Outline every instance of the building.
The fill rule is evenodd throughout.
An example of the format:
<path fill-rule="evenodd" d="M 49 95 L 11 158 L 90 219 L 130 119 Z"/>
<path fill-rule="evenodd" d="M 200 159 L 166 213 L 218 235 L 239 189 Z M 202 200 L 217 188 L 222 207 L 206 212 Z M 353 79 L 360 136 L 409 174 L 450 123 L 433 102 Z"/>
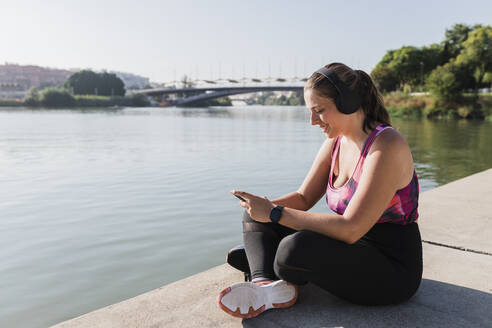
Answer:
<path fill-rule="evenodd" d="M 76 69 L 68 70 L 43 67 L 32 65 L 21 65 L 13 63 L 6 63 L 0 66 L 0 98 L 23 98 L 29 89 L 33 87 L 40 89 L 48 87 L 56 87 L 63 86 L 66 81 L 72 74 L 82 69 Z M 123 82 L 126 89 L 140 89 L 149 86 L 150 82 L 148 78 L 129 73 L 121 72 L 110 72 L 117 75 Z"/>
<path fill-rule="evenodd" d="M 33 87 L 42 88 L 52 86 L 62 86 L 66 80 L 73 72 L 68 70 L 48 68 L 31 65 L 21 65 L 10 63 L 5 63 L 4 65 L 0 65 L 0 90 L 5 90 L 5 91 L 14 89 L 17 91 L 26 91 Z"/>

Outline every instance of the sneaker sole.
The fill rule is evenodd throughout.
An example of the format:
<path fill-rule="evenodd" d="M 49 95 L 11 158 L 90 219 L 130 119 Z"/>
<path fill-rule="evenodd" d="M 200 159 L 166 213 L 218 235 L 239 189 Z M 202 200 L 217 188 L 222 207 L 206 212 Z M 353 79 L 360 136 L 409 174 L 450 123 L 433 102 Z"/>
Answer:
<path fill-rule="evenodd" d="M 247 282 L 236 283 L 220 292 L 217 301 L 220 308 L 227 313 L 235 317 L 244 318 L 250 318 L 255 317 L 267 310 L 273 308 L 286 308 L 292 306 L 296 302 L 298 295 L 297 287 L 283 280 L 279 280 L 272 283 L 263 285 Z"/>

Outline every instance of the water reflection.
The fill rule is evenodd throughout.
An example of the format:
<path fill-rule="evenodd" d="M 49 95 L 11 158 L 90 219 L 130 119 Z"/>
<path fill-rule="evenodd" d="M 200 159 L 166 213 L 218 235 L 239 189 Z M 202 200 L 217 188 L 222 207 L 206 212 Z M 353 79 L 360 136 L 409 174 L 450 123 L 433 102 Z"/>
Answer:
<path fill-rule="evenodd" d="M 406 138 L 412 152 L 420 178 L 432 180 L 436 186 L 456 180 L 492 167 L 492 126 L 491 122 L 462 120 L 456 121 L 443 121 L 421 120 L 414 121 L 404 120 L 394 120 L 393 125 L 399 129 Z"/>
<path fill-rule="evenodd" d="M 222 118 L 228 118 L 254 120 L 269 120 L 288 121 L 286 120 L 304 121 L 309 118 L 309 114 L 306 108 L 302 106 L 281 107 L 277 106 L 236 106 L 234 107 L 183 108 L 170 107 L 170 108 L 162 108 L 160 114 L 185 117 L 199 117 Z"/>
<path fill-rule="evenodd" d="M 405 137 L 412 151 L 417 172 L 421 180 L 421 190 L 424 191 L 449 182 L 456 180 L 492 167 L 492 122 L 460 120 L 444 120 L 408 119 L 394 118 L 392 123 Z M 210 108 L 168 109 L 166 114 L 188 117 L 201 117 L 272 121 L 301 121 L 309 125 L 309 113 L 305 107 L 246 106 L 242 107 Z M 304 135 L 300 130 L 298 138 L 303 139 Z M 291 141 L 296 141 L 296 135 L 292 135 Z"/>

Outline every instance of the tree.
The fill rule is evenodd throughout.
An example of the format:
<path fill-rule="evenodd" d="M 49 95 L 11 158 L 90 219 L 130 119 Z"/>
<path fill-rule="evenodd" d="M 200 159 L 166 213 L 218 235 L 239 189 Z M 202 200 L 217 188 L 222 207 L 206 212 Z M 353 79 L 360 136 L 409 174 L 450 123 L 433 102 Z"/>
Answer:
<path fill-rule="evenodd" d="M 484 76 L 483 81 L 484 83 L 488 83 L 490 85 L 487 87 L 492 88 L 492 72 L 487 72 Z"/>
<path fill-rule="evenodd" d="M 371 71 L 371 76 L 380 91 L 384 92 L 395 91 L 398 87 L 400 82 L 395 73 L 391 69 L 386 66 L 377 66 Z"/>
<path fill-rule="evenodd" d="M 404 46 L 397 50 L 393 54 L 393 60 L 388 64 L 388 68 L 392 70 L 396 75 L 400 82 L 401 87 L 405 84 L 418 84 L 419 75 L 420 69 L 420 51 L 418 48 L 411 46 Z"/>
<path fill-rule="evenodd" d="M 457 87 L 456 81 L 456 77 L 452 69 L 449 64 L 443 65 L 445 66 L 440 66 L 433 71 L 428 78 L 426 83 L 428 87 L 433 95 L 440 99 L 449 100 L 456 98 L 461 92 Z"/>
<path fill-rule="evenodd" d="M 69 89 L 73 91 L 73 94 L 80 95 L 91 95 L 114 96 L 124 96 L 125 90 L 123 81 L 114 74 L 105 72 L 101 73 L 96 73 L 90 70 L 82 70 L 82 71 L 72 74 L 64 85 Z"/>
<path fill-rule="evenodd" d="M 90 70 L 82 70 L 71 75 L 65 83 L 65 86 L 72 91 L 73 94 L 80 95 L 92 95 L 96 94 L 96 90 L 99 85 L 99 78 L 98 74 Z"/>
<path fill-rule="evenodd" d="M 473 80 L 471 72 L 468 66 L 456 62 L 456 60 L 452 60 L 452 61 L 436 68 L 432 72 L 429 76 L 426 82 L 428 88 L 434 96 L 445 101 L 457 101 L 461 99 L 463 93 Z"/>
<path fill-rule="evenodd" d="M 477 29 L 470 33 L 467 40 L 462 44 L 463 48 L 457 59 L 457 63 L 471 67 L 473 70 L 473 74 L 475 81 L 475 88 L 477 89 L 481 87 L 484 81 L 485 74 L 488 72 L 492 72 L 492 26 L 484 26 Z"/>
<path fill-rule="evenodd" d="M 28 106 L 36 106 L 38 105 L 40 101 L 40 97 L 38 89 L 35 87 L 31 87 L 33 88 L 30 88 L 24 100 L 24 104 Z"/>
<path fill-rule="evenodd" d="M 376 67 L 381 66 L 387 66 L 393 59 L 394 54 L 396 50 L 390 50 L 386 52 L 386 53 L 381 60 L 376 66 Z"/>
<path fill-rule="evenodd" d="M 42 91 L 40 97 L 41 104 L 47 107 L 72 107 L 75 103 L 75 99 L 67 90 L 63 89 L 51 88 L 47 88 Z"/>
<path fill-rule="evenodd" d="M 104 73 L 99 74 L 100 84 L 98 90 L 98 95 L 113 96 L 124 96 L 125 93 L 124 82 L 113 73 L 102 72 Z"/>
<path fill-rule="evenodd" d="M 445 34 L 445 40 L 441 43 L 443 44 L 445 57 L 447 63 L 451 59 L 457 57 L 463 48 L 462 43 L 468 38 L 468 34 L 474 29 L 466 24 L 456 24 L 450 29 L 446 29 Z"/>
<path fill-rule="evenodd" d="M 434 43 L 429 46 L 422 46 L 420 54 L 420 59 L 423 64 L 423 71 L 425 77 L 432 72 L 435 68 L 448 62 L 449 61 L 445 58 L 443 45 L 438 44 Z"/>
<path fill-rule="evenodd" d="M 445 63 L 443 55 L 443 46 L 436 44 L 429 45 L 431 46 L 419 48 L 411 46 L 404 46 L 398 49 L 388 51 L 382 59 L 376 66 L 375 70 L 371 73 L 383 91 L 386 87 L 386 91 L 395 90 L 399 85 L 400 89 L 406 85 L 417 86 L 427 77 L 434 68 Z M 394 86 L 396 80 L 397 87 Z"/>

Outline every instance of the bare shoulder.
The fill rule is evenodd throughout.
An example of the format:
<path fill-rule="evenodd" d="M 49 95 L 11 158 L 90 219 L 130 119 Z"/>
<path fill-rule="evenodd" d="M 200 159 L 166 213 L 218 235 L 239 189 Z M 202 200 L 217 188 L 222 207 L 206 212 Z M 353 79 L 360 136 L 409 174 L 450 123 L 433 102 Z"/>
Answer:
<path fill-rule="evenodd" d="M 398 170 L 400 174 L 399 185 L 402 187 L 406 186 L 410 181 L 412 179 L 414 167 L 413 159 L 410 148 L 407 142 L 400 132 L 393 128 L 394 129 L 387 129 L 380 133 L 372 145 L 368 154 L 368 157 L 375 156 L 381 156 L 381 158 L 385 159 L 385 162 L 391 164 L 386 169 L 394 170 Z"/>
<path fill-rule="evenodd" d="M 396 149 L 406 148 L 409 151 L 411 151 L 404 137 L 400 133 L 400 132 L 393 128 L 387 129 L 380 133 L 372 145 L 371 150 L 373 149 L 384 150 L 397 148 Z"/>

